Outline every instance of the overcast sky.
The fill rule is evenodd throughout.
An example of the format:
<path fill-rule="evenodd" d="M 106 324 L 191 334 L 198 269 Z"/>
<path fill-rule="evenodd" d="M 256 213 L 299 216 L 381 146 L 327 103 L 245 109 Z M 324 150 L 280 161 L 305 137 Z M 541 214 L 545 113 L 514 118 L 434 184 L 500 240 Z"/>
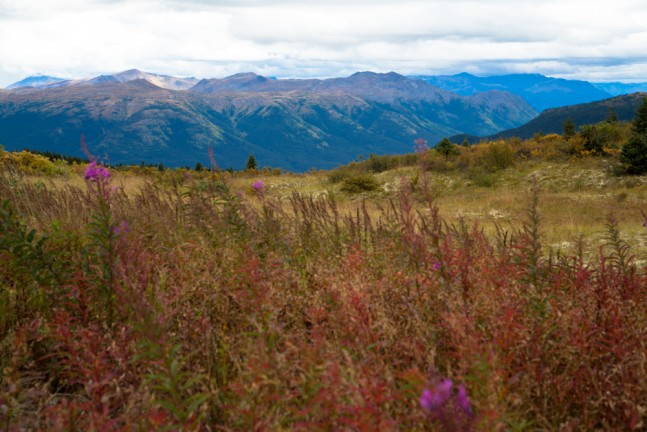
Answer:
<path fill-rule="evenodd" d="M 133 68 L 176 76 L 221 77 L 244 71 L 279 77 L 320 77 L 347 76 L 357 71 L 396 72 L 404 74 L 450 74 L 466 71 L 480 76 L 519 72 L 540 73 L 551 76 L 594 81 L 647 81 L 647 2 L 643 0 L 428 0 L 424 1 L 352 0 L 0 0 L 0 88 L 30 75 L 43 74 L 72 78 L 88 77 Z"/>

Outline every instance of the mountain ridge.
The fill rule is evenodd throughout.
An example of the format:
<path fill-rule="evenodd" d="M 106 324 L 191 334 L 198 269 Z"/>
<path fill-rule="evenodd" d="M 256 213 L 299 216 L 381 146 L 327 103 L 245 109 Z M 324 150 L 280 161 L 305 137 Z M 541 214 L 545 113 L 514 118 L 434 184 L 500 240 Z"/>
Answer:
<path fill-rule="evenodd" d="M 113 163 L 137 163 L 141 159 L 167 165 L 191 165 L 197 162 L 207 162 L 207 147 L 213 147 L 220 163 L 226 166 L 242 167 L 251 152 L 261 164 L 302 171 L 312 168 L 329 168 L 351 161 L 361 154 L 407 153 L 413 149 L 413 142 L 420 137 L 434 144 L 443 137 L 462 132 L 486 134 L 519 125 L 537 114 L 523 99 L 511 94 L 498 92 L 470 97 L 462 97 L 398 74 L 359 73 L 346 78 L 327 80 L 275 80 L 255 75 L 237 75 L 216 81 L 196 83 L 207 91 L 163 89 L 142 78 L 120 82 L 110 79 L 42 89 L 25 88 L 0 94 L 0 142 L 13 149 L 29 147 L 39 150 L 79 155 L 78 138 L 83 132 L 92 151 L 108 155 Z M 208 83 L 218 85 L 217 91 L 207 88 Z"/>
<path fill-rule="evenodd" d="M 194 86 L 199 80 L 195 78 L 183 78 L 146 72 L 136 69 L 130 69 L 118 73 L 101 75 L 95 77 L 83 79 L 67 79 L 49 76 L 41 76 L 29 77 L 8 86 L 7 90 L 18 90 L 32 87 L 36 89 L 44 90 L 59 87 L 64 87 L 85 84 L 97 84 L 109 82 L 119 83 L 143 79 L 159 87 L 174 90 L 186 90 Z"/>
<path fill-rule="evenodd" d="M 540 115 L 519 127 L 507 130 L 488 136 L 481 137 L 458 135 L 450 139 L 460 142 L 464 137 L 470 142 L 477 142 L 481 140 L 491 140 L 503 138 L 518 137 L 524 139 L 528 139 L 539 133 L 549 134 L 554 133 L 563 134 L 563 126 L 569 117 L 576 126 L 586 125 L 598 123 L 607 119 L 611 108 L 619 121 L 630 121 L 634 119 L 638 108 L 642 102 L 642 99 L 647 97 L 647 92 L 637 92 L 627 95 L 617 96 L 603 100 L 570 106 L 555 108 L 544 111 Z"/>

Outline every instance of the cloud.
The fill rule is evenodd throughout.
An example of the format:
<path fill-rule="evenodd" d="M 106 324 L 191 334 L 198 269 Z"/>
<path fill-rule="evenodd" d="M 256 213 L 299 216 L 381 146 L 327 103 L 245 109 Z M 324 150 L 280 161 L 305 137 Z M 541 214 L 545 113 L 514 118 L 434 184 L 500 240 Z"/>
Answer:
<path fill-rule="evenodd" d="M 395 71 L 403 73 L 427 74 L 481 71 L 485 74 L 525 71 L 602 79 L 646 80 L 644 49 L 647 44 L 647 8 L 637 0 L 598 1 L 516 0 L 495 0 L 486 2 L 473 0 L 327 0 L 214 0 L 56 0 L 0 0 L 0 86 L 9 84 L 11 79 L 37 73 L 76 77 L 116 71 L 136 67 L 148 71 L 185 76 L 213 77 L 249 70 L 281 77 L 338 76 L 358 70 Z"/>

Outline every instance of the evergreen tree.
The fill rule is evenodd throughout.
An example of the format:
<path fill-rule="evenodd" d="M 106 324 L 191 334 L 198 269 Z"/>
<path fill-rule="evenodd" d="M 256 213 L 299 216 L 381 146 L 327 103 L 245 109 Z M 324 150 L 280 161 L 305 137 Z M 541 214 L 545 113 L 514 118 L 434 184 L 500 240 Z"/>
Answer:
<path fill-rule="evenodd" d="M 246 166 L 246 170 L 257 170 L 258 168 L 258 166 L 255 158 L 253 154 L 250 154 Z"/>
<path fill-rule="evenodd" d="M 610 107 L 608 112 L 607 119 L 606 118 L 607 123 L 613 124 L 617 123 L 618 119 L 618 117 L 613 107 Z"/>
<path fill-rule="evenodd" d="M 575 135 L 575 125 L 572 120 L 570 116 L 569 116 L 566 122 L 563 127 L 563 138 L 567 140 L 571 138 Z"/>
<path fill-rule="evenodd" d="M 624 167 L 627 174 L 640 174 L 647 173 L 647 98 L 643 98 L 642 104 L 637 111 L 634 121 L 632 135 L 627 143 L 623 147 L 619 158 Z"/>
<path fill-rule="evenodd" d="M 640 174 L 647 173 L 647 134 L 634 134 L 623 147 L 620 156 L 620 162 L 624 164 L 625 172 L 628 174 L 636 175 Z"/>
<path fill-rule="evenodd" d="M 643 134 L 641 135 L 647 134 L 647 98 L 643 97 L 642 104 L 639 108 L 635 117 L 633 125 L 633 133 L 636 134 Z"/>
<path fill-rule="evenodd" d="M 447 157 L 451 155 L 455 155 L 459 153 L 459 152 L 455 145 L 447 138 L 444 138 L 436 145 L 435 150 Z"/>
<path fill-rule="evenodd" d="M 203 165 L 199 162 L 197 162 L 195 166 L 195 171 L 199 172 L 203 170 Z"/>

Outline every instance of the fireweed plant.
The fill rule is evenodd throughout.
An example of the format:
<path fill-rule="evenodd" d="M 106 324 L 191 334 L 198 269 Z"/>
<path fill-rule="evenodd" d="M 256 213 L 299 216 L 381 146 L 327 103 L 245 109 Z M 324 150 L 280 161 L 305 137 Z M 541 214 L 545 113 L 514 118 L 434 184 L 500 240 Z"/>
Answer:
<path fill-rule="evenodd" d="M 224 174 L 215 170 L 161 184 L 154 177 L 131 193 L 115 185 L 118 175 L 97 162 L 78 169 L 87 187 L 36 185 L 28 179 L 0 173 L 0 430 L 131 431 L 148 430 L 231 431 L 248 430 L 355 431 L 644 430 L 647 394 L 647 278 L 641 250 L 630 249 L 612 216 L 601 248 L 585 253 L 585 242 L 574 255 L 552 253 L 542 242 L 541 183 L 529 188 L 527 218 L 516 228 L 501 228 L 489 237 L 480 226 L 441 218 L 423 169 L 416 185 L 405 183 L 380 210 L 369 211 L 370 203 L 359 201 L 352 211 L 344 210 L 333 193 L 314 197 L 295 193 L 281 201 L 266 190 L 263 199 L 232 191 Z"/>
<path fill-rule="evenodd" d="M 92 161 L 88 166 L 84 175 L 88 189 L 88 201 L 91 207 L 94 207 L 94 213 L 88 228 L 88 235 L 91 240 L 91 246 L 96 252 L 98 260 L 97 271 L 99 295 L 104 299 L 107 326 L 112 327 L 114 319 L 115 285 L 114 269 L 116 257 L 115 243 L 118 236 L 128 230 L 128 225 L 125 220 L 117 224 L 112 216 L 110 198 L 115 189 L 111 189 L 110 180 L 110 173 L 107 168 Z"/>
<path fill-rule="evenodd" d="M 420 397 L 419 402 L 422 409 L 426 411 L 431 421 L 437 422 L 441 429 L 447 431 L 465 431 L 472 430 L 472 407 L 464 385 L 459 385 L 454 391 L 454 383 L 448 379 L 444 379 L 430 389 L 425 389 Z"/>

